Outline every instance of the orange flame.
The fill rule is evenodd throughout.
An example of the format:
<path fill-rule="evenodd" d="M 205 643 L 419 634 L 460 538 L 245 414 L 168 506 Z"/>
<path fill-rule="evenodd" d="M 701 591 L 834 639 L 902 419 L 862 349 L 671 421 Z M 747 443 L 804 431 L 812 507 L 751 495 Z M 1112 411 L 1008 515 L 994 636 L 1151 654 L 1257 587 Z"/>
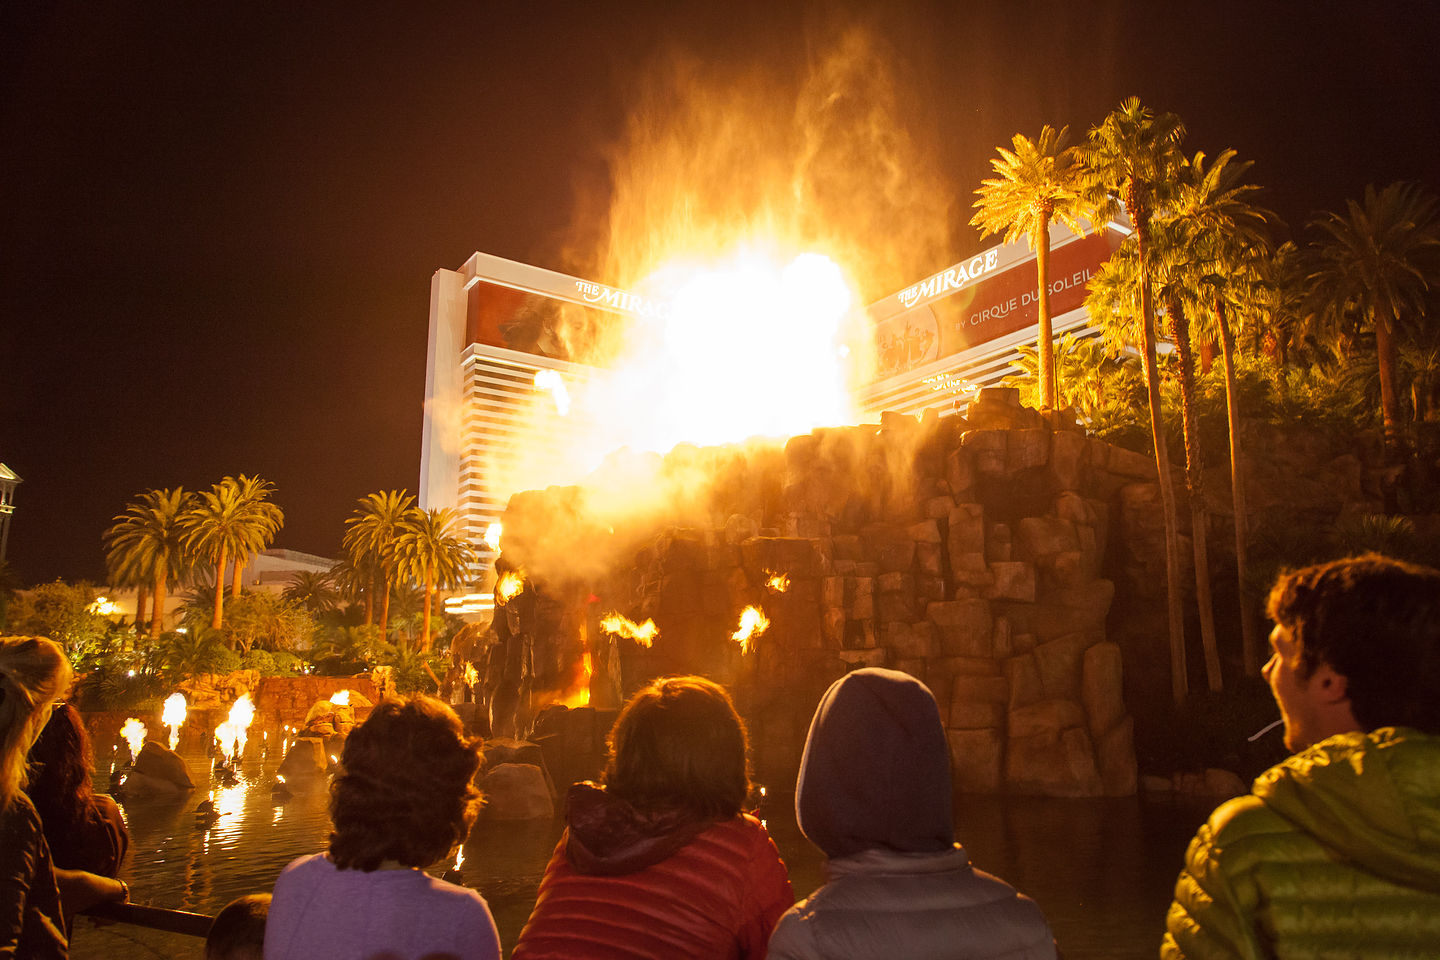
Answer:
<path fill-rule="evenodd" d="M 770 625 L 770 621 L 759 607 L 752 606 L 746 606 L 742 612 L 739 623 L 739 628 L 731 635 L 732 639 L 741 645 L 742 655 L 752 652 L 754 648 L 754 640 L 765 633 Z"/>
<path fill-rule="evenodd" d="M 567 697 L 563 698 L 560 702 L 568 708 L 572 708 L 589 705 L 591 699 L 590 682 L 593 672 L 593 666 L 591 654 L 587 649 L 583 654 L 583 680 L 581 685 Z"/>
<path fill-rule="evenodd" d="M 658 634 L 658 628 L 652 619 L 647 618 L 643 623 L 638 624 L 617 613 L 613 613 L 600 620 L 601 628 L 608 633 L 633 640 L 645 648 L 650 648 L 653 644 L 654 639 Z"/>
<path fill-rule="evenodd" d="M 254 714 L 254 706 L 248 693 L 240 696 L 230 709 L 227 720 L 218 725 L 215 731 L 215 739 L 225 761 L 229 762 L 238 754 L 242 755 L 247 741 L 247 731 L 253 720 Z"/>
<path fill-rule="evenodd" d="M 556 411 L 562 417 L 568 415 L 571 402 L 570 397 L 562 376 L 556 370 L 544 369 L 536 372 L 533 382 L 536 390 L 548 392 L 552 397 Z"/>
<path fill-rule="evenodd" d="M 784 593 L 788 591 L 790 584 L 790 578 L 785 573 L 774 573 L 770 571 L 765 571 L 767 575 L 766 586 L 772 591 L 776 593 Z"/>
<path fill-rule="evenodd" d="M 504 605 L 523 592 L 524 584 L 523 577 L 512 572 L 508 572 L 501 576 L 496 588 L 498 604 Z"/>
<path fill-rule="evenodd" d="M 173 751 L 177 748 L 179 739 L 179 731 L 186 718 L 187 712 L 187 704 L 183 693 L 177 692 L 171 694 L 163 703 L 161 722 L 169 728 L 169 748 Z"/>
<path fill-rule="evenodd" d="M 137 757 L 145 741 L 148 731 L 144 723 L 136 718 L 127 718 L 121 729 L 120 734 L 126 741 L 132 756 L 132 760 Z"/>
<path fill-rule="evenodd" d="M 501 523 L 497 522 L 492 522 L 487 527 L 481 542 L 491 550 L 497 552 L 500 548 L 500 539 L 503 533 L 503 527 Z"/>

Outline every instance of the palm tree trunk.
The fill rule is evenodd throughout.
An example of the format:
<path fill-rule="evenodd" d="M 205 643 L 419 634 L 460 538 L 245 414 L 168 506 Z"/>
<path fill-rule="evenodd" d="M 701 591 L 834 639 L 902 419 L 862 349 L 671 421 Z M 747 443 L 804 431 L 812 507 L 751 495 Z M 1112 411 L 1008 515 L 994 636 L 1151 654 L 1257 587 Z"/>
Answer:
<path fill-rule="evenodd" d="M 428 653 L 431 646 L 431 631 L 432 595 L 434 575 L 431 567 L 427 566 L 425 583 L 424 587 L 425 591 L 423 607 L 423 620 L 422 651 Z"/>
<path fill-rule="evenodd" d="M 374 578 L 372 577 L 367 585 L 364 589 L 364 607 L 365 611 L 364 626 L 371 626 L 374 622 L 374 595 L 375 589 Z"/>
<path fill-rule="evenodd" d="M 1133 185 L 1127 192 L 1127 206 L 1135 222 L 1138 260 L 1141 267 L 1140 293 L 1144 367 L 1164 524 L 1166 547 L 1167 602 L 1172 683 L 1172 693 L 1177 707 L 1182 705 L 1188 693 L 1188 678 L 1186 662 L 1178 538 L 1178 525 L 1165 432 L 1163 427 L 1152 296 L 1146 263 L 1149 246 L 1148 212 L 1138 205 Z"/>
<path fill-rule="evenodd" d="M 381 604 L 381 612 L 380 627 L 382 641 L 388 636 L 388 618 L 391 590 L 389 570 L 382 570 L 381 582 L 383 589 Z"/>
<path fill-rule="evenodd" d="M 1377 317 L 1374 322 L 1380 385 L 1383 422 L 1388 446 L 1395 438 L 1400 420 L 1399 398 L 1396 380 L 1396 371 L 1398 364 L 1398 347 L 1394 333 L 1395 317 Z"/>
<path fill-rule="evenodd" d="M 212 629 L 220 629 L 222 622 L 224 591 L 224 574 L 226 570 L 227 545 L 222 541 L 216 565 L 214 606 L 211 625 Z"/>
<path fill-rule="evenodd" d="M 1233 511 L 1234 519 L 1237 590 L 1242 642 L 1242 662 L 1245 675 L 1258 675 L 1261 663 L 1259 638 L 1255 618 L 1246 597 L 1246 585 L 1248 578 L 1248 516 L 1243 475 L 1240 429 L 1234 356 L 1235 350 L 1234 334 L 1230 329 L 1223 298 L 1216 296 L 1215 308 L 1221 339 L 1221 357 L 1225 376 Z"/>
<path fill-rule="evenodd" d="M 166 585 L 168 577 L 168 570 L 163 562 L 157 566 L 154 584 L 152 604 L 153 610 L 149 626 L 149 635 L 152 640 L 157 639 L 162 631 Z"/>
<path fill-rule="evenodd" d="M 238 599 L 241 594 L 241 587 L 243 571 L 246 565 L 246 558 L 242 552 L 236 556 L 234 563 L 234 573 L 231 585 L 231 599 Z"/>
<path fill-rule="evenodd" d="M 147 597 L 147 585 L 139 582 L 136 586 L 136 608 L 133 626 L 137 635 L 140 629 L 140 626 L 145 619 L 145 612 Z M 122 653 L 123 651 L 123 641 L 122 643 Z"/>
<path fill-rule="evenodd" d="M 1048 230 L 1049 220 L 1047 216 L 1041 220 L 1036 238 L 1036 260 L 1038 295 L 1037 309 L 1038 317 L 1037 351 L 1038 355 L 1038 391 L 1040 404 L 1053 410 L 1058 407 L 1058 393 L 1055 376 L 1053 333 L 1048 284 L 1050 245 Z"/>
<path fill-rule="evenodd" d="M 1208 561 L 1208 535 L 1203 486 L 1203 457 L 1195 408 L 1194 359 L 1188 320 L 1179 301 L 1173 298 L 1167 303 L 1172 335 L 1177 354 L 1182 405 L 1182 428 L 1186 457 L 1186 486 L 1190 512 L 1196 593 L 1208 687 L 1213 693 L 1223 689 L 1215 627 Z"/>

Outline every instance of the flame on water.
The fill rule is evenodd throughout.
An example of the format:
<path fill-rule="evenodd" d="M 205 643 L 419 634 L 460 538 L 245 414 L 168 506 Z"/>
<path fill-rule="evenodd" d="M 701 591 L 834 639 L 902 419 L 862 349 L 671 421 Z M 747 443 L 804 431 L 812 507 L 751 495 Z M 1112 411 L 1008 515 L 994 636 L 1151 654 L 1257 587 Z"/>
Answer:
<path fill-rule="evenodd" d="M 731 636 L 732 640 L 740 643 L 742 654 L 749 653 L 754 649 L 754 641 L 768 629 L 770 622 L 761 609 L 754 606 L 746 606 L 742 612 L 738 628 Z"/>
<path fill-rule="evenodd" d="M 571 400 L 563 378 L 558 371 L 548 369 L 538 370 L 534 377 L 534 386 L 536 390 L 548 392 L 553 399 L 556 412 L 562 417 L 568 415 L 570 410 Z"/>
<path fill-rule="evenodd" d="M 503 531 L 502 523 L 497 522 L 492 522 L 487 527 L 481 542 L 492 551 L 499 551 L 500 547 L 500 541 Z"/>
<path fill-rule="evenodd" d="M 512 572 L 508 572 L 500 577 L 496 588 L 497 602 L 502 605 L 512 600 L 524 590 L 524 582 L 523 577 Z"/>
<path fill-rule="evenodd" d="M 242 695 L 231 707 L 226 721 L 217 726 L 215 733 L 216 742 L 226 762 L 230 761 L 243 753 L 247 740 L 247 731 L 253 720 L 254 714 L 254 706 L 248 693 Z"/>
<path fill-rule="evenodd" d="M 133 759 L 137 757 L 144 744 L 148 731 L 144 723 L 136 718 L 127 718 L 120 731 L 121 737 L 127 742 Z"/>
<path fill-rule="evenodd" d="M 187 712 L 187 704 L 183 693 L 174 692 L 164 701 L 161 719 L 163 724 L 169 728 L 169 748 L 173 751 L 177 748 L 179 739 L 179 731 L 186 718 Z"/>
<path fill-rule="evenodd" d="M 337 706 L 348 706 L 350 702 L 350 689 L 342 689 L 332 694 L 329 698 L 329 702 Z"/>
<path fill-rule="evenodd" d="M 767 576 L 766 587 L 772 591 L 778 593 L 784 593 L 788 591 L 790 584 L 790 578 L 785 573 L 775 573 L 770 571 L 766 571 Z"/>
<path fill-rule="evenodd" d="M 638 624 L 617 613 L 611 613 L 600 620 L 600 627 L 607 633 L 633 640 L 642 646 L 648 648 L 652 646 L 654 639 L 658 634 L 658 628 L 652 619 L 648 618 L 642 623 Z"/>

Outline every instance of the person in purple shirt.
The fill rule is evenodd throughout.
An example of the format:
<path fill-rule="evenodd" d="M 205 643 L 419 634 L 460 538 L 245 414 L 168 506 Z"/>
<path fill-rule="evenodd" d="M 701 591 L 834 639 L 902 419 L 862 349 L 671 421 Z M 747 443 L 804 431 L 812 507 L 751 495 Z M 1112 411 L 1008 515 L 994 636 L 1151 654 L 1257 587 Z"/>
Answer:
<path fill-rule="evenodd" d="M 480 763 L 480 741 L 466 738 L 457 715 L 440 701 L 419 696 L 409 701 L 384 700 L 347 739 L 331 796 L 332 833 L 328 852 L 299 858 L 286 867 L 275 884 L 264 940 L 264 960 L 421 960 L 498 960 L 501 954 L 496 926 L 485 901 L 475 891 L 430 877 L 421 869 L 440 860 L 466 838 L 478 811 L 480 795 L 471 783 Z"/>

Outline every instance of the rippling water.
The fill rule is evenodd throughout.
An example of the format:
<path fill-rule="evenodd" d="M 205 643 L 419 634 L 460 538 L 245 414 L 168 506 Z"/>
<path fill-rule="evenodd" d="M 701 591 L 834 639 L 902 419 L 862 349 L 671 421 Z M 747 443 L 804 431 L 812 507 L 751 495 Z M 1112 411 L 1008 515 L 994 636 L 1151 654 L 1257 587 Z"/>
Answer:
<path fill-rule="evenodd" d="M 976 865 L 1007 880 L 1040 902 L 1067 960 L 1150 960 L 1157 955 L 1164 914 L 1186 842 L 1214 803 L 1175 803 L 1134 799 L 1102 800 L 963 798 L 957 808 L 957 832 Z M 215 822 L 197 820 L 194 807 L 209 794 L 202 788 L 182 800 L 121 802 L 132 840 L 123 873 L 136 902 L 212 915 L 238 895 L 269 890 L 280 870 L 295 857 L 324 849 L 329 829 L 324 782 L 296 786 L 294 795 L 282 803 L 271 797 L 278 757 L 246 760 L 239 785 L 214 789 Z M 512 946 L 531 908 L 543 869 L 562 830 L 558 822 L 479 822 L 465 845 L 462 878 L 488 900 L 505 946 Z M 120 925 L 97 927 L 83 919 L 76 926 L 71 956 L 84 960 L 203 956 L 201 940 Z M 821 856 L 798 833 L 789 796 L 774 795 L 761 812 L 785 859 L 798 897 L 808 893 L 821 883 Z M 204 758 L 188 757 L 194 772 L 204 771 Z"/>

